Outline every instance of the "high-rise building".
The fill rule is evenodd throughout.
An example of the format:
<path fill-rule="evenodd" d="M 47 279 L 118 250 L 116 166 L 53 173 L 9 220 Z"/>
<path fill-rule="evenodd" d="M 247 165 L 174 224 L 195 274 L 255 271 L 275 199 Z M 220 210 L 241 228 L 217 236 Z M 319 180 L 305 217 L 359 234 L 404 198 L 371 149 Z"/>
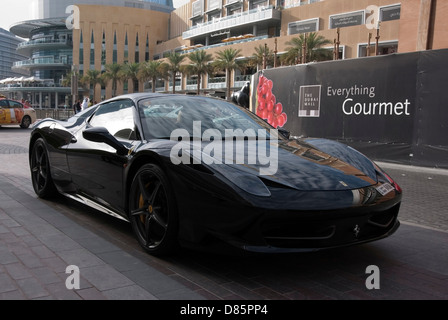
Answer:
<path fill-rule="evenodd" d="M 117 6 L 150 10 L 166 12 L 170 12 L 174 9 L 172 0 L 33 0 L 32 6 L 37 14 L 37 18 L 42 19 L 66 16 L 67 10 L 68 7 L 74 5 L 92 5 L 113 6 Z"/>
<path fill-rule="evenodd" d="M 20 77 L 28 74 L 27 72 L 23 72 L 16 70 L 12 70 L 13 63 L 21 60 L 27 58 L 23 55 L 19 54 L 16 50 L 17 46 L 24 40 L 17 37 L 10 32 L 0 28 L 0 80 L 2 79 L 16 77 Z"/>
<path fill-rule="evenodd" d="M 80 78 L 91 69 L 103 71 L 106 64 L 144 61 L 149 59 L 149 40 L 154 47 L 157 39 L 168 40 L 169 15 L 173 9 L 171 0 L 153 0 L 149 1 L 127 0 L 83 0 L 79 1 L 69 0 L 34 0 L 34 5 L 40 19 L 26 21 L 17 23 L 10 28 L 11 32 L 20 37 L 28 39 L 17 46 L 17 53 L 28 56 L 13 63 L 12 70 L 29 72 L 36 81 L 23 83 L 18 86 L 0 86 L 0 91 L 12 98 L 30 100 L 33 106 L 57 108 L 63 107 L 70 103 L 71 88 L 64 81 L 72 70 L 78 70 Z M 111 95 L 109 85 L 98 91 L 80 87 L 80 94 L 99 93 L 91 99 L 97 101 Z M 68 22 L 68 16 L 74 12 L 74 5 L 83 8 L 80 20 L 71 28 Z M 119 92 L 126 90 L 128 83 L 119 85 Z"/>

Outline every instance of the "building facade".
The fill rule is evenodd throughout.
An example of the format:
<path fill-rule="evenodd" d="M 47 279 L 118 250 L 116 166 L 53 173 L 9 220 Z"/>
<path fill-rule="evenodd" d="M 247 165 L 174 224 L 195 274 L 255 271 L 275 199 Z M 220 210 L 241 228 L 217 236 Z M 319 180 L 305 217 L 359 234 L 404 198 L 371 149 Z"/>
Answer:
<path fill-rule="evenodd" d="M 448 48 L 447 29 L 443 21 L 448 11 L 448 2 L 438 0 L 261 0 L 191 0 L 190 2 L 172 12 L 170 21 L 171 39 L 156 46 L 154 59 L 158 59 L 173 51 L 188 53 L 195 50 L 205 50 L 209 53 L 213 54 L 226 48 L 233 48 L 241 50 L 241 55 L 247 58 L 253 55 L 257 47 L 265 45 L 271 50 L 275 50 L 279 56 L 284 54 L 289 47 L 288 42 L 302 34 L 316 32 L 332 43 L 326 49 L 334 50 L 337 44 L 339 59 L 348 59 L 375 55 L 376 50 L 378 55 L 409 52 L 433 49 Z M 224 87 L 225 83 L 222 78 L 220 83 L 213 81 L 205 84 L 205 88 Z M 235 90 L 244 82 L 237 82 L 242 79 L 238 70 L 233 77 Z M 180 89 L 188 89 L 187 85 Z"/>
<path fill-rule="evenodd" d="M 45 19 L 49 18 L 62 17 L 66 16 L 69 6 L 85 4 L 83 5 L 100 5 L 104 7 L 109 6 L 114 6 L 134 8 L 170 13 L 174 9 L 172 0 L 32 0 L 31 6 L 33 7 L 38 19 Z"/>
<path fill-rule="evenodd" d="M 23 59 L 27 57 L 20 54 L 16 51 L 17 46 L 24 40 L 17 37 L 10 32 L 0 28 L 0 80 L 3 79 L 15 77 L 27 76 L 29 73 L 15 70 L 11 70 L 14 63 Z"/>
<path fill-rule="evenodd" d="M 33 106 L 41 108 L 63 108 L 72 103 L 71 87 L 64 86 L 64 80 L 72 70 L 78 71 L 81 78 L 88 70 L 96 69 L 103 72 L 106 64 L 142 62 L 150 59 L 150 48 L 154 48 L 157 41 L 167 40 L 170 13 L 173 9 L 170 0 L 134 1 L 113 0 L 109 1 L 96 0 L 68 1 L 39 0 L 34 3 L 40 5 L 40 16 L 44 18 L 17 23 L 11 27 L 11 32 L 27 40 L 17 46 L 17 52 L 27 56 L 22 60 L 14 62 L 12 70 L 29 72 L 36 80 L 32 83 L 28 82 L 15 86 L 2 86 L 0 92 L 12 98 L 30 100 Z M 104 86 L 97 85 L 96 88 L 79 89 L 79 98 L 88 94 L 93 101 L 100 101 L 112 95 L 111 83 Z M 74 11 L 66 10 L 75 3 L 97 3 L 97 5 L 79 5 L 79 20 L 69 29 L 68 16 Z M 119 83 L 117 93 L 124 93 L 128 88 L 128 83 Z M 133 90 L 133 82 L 129 80 L 129 87 Z M 139 90 L 143 90 L 143 84 L 139 84 Z"/>
<path fill-rule="evenodd" d="M 291 40 L 299 36 L 315 32 L 329 40 L 330 45 L 324 47 L 339 59 L 351 59 L 365 56 L 417 51 L 431 49 L 448 48 L 448 32 L 443 20 L 448 11 L 448 2 L 439 0 L 315 0 L 194 0 L 174 10 L 171 0 L 138 1 L 134 0 L 79 0 L 34 0 L 41 19 L 17 24 L 10 29 L 13 33 L 31 40 L 19 46 L 18 53 L 31 55 L 29 59 L 15 63 L 16 68 L 29 70 L 35 77 L 52 78 L 57 86 L 66 72 L 72 69 L 79 70 L 81 76 L 91 69 L 103 71 L 106 64 L 116 63 L 120 64 L 162 59 L 171 51 L 187 54 L 196 50 L 205 50 L 213 56 L 219 51 L 229 48 L 241 50 L 241 59 L 249 59 L 258 47 L 265 46 L 280 56 L 287 52 Z M 197 86 L 194 77 L 179 73 L 175 82 L 162 80 L 155 84 L 157 91 L 170 91 L 174 84 L 177 92 L 186 93 L 196 91 Z M 222 73 L 206 76 L 201 86 L 204 92 L 221 96 L 225 93 L 225 78 Z M 237 70 L 231 74 L 231 90 L 240 89 L 256 70 L 249 68 L 245 70 Z M 129 90 L 138 91 L 150 90 L 147 83 L 128 81 L 118 84 L 116 94 L 125 93 Z M 72 30 L 64 27 L 68 14 L 67 9 L 69 5 L 76 5 L 79 10 L 79 24 Z M 112 96 L 112 83 L 102 86 L 96 85 L 92 99 L 98 101 Z M 65 88 L 60 97 L 49 97 L 51 106 L 58 106 L 70 88 Z M 49 57 L 52 65 L 43 67 Z M 42 41 L 49 41 L 44 49 Z M 38 26 L 41 21 L 46 29 Z"/>

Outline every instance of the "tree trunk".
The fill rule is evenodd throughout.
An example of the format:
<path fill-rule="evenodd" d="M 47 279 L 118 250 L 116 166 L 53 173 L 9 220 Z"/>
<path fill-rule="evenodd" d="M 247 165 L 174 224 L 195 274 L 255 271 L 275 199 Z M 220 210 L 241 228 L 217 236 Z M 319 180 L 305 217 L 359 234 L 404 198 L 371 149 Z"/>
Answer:
<path fill-rule="evenodd" d="M 231 89 L 230 91 L 230 70 L 228 69 L 226 69 L 226 98 L 229 102 L 231 100 L 230 93 Z"/>
<path fill-rule="evenodd" d="M 173 86 L 172 93 L 175 94 L 175 79 L 176 81 L 175 77 L 176 73 L 174 71 L 172 76 Z"/>
<path fill-rule="evenodd" d="M 155 77 L 153 77 L 152 80 L 152 92 L 155 93 L 156 81 L 157 81 Z"/>
<path fill-rule="evenodd" d="M 200 73 L 199 75 L 198 73 L 198 78 L 197 82 L 198 80 L 197 87 L 197 95 L 200 95 L 201 77 Z"/>

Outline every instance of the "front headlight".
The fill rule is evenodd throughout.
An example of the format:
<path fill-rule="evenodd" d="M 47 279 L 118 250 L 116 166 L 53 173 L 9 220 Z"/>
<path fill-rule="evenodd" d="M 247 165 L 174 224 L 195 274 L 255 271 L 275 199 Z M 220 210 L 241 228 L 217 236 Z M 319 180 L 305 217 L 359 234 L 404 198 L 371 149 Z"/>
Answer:
<path fill-rule="evenodd" d="M 221 164 L 215 164 L 213 159 L 208 155 L 202 152 L 200 153 L 202 159 L 198 159 L 198 154 L 187 149 L 185 152 L 189 156 L 192 163 L 199 164 L 205 164 L 211 169 L 217 172 L 226 178 L 231 183 L 237 186 L 244 191 L 251 194 L 262 197 L 270 197 L 271 193 L 262 180 L 255 175 L 243 172 L 223 163 Z"/>
<path fill-rule="evenodd" d="M 239 174 L 234 176 L 229 177 L 232 183 L 233 183 L 243 190 L 249 193 L 254 195 L 264 197 L 268 197 L 272 195 L 269 190 L 261 180 L 257 176 L 245 174 Z"/>

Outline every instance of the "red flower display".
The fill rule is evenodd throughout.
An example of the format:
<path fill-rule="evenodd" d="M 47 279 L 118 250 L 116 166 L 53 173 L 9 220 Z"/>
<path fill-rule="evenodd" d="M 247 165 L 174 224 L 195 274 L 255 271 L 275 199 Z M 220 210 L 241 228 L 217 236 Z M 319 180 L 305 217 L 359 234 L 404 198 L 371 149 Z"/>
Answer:
<path fill-rule="evenodd" d="M 256 114 L 263 119 L 267 120 L 267 122 L 275 128 L 282 127 L 286 124 L 287 120 L 287 114 L 283 112 L 283 107 L 280 102 L 276 102 L 276 98 L 272 91 L 273 85 L 272 81 L 261 74 L 259 77 L 259 82 L 257 88 L 257 99 L 258 103 L 257 107 Z"/>

